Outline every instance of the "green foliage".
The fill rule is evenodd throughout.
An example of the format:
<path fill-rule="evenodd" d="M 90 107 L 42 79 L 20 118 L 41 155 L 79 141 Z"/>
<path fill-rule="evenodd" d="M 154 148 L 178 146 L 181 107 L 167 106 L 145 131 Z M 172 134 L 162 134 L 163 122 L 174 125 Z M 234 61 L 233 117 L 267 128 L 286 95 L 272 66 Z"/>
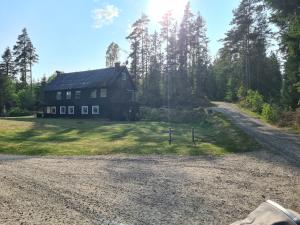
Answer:
<path fill-rule="evenodd" d="M 300 98 L 300 90 L 296 88 L 300 85 L 300 70 L 299 72 L 300 65 L 300 24 L 300 18 L 299 1 L 297 0 L 274 1 L 270 0 L 266 0 L 272 11 L 271 21 L 277 25 L 280 29 L 281 47 L 282 52 L 285 56 L 285 67 L 284 80 L 282 94 L 282 103 L 288 108 L 296 109 L 299 105 L 298 105 Z"/>
<path fill-rule="evenodd" d="M 142 107 L 140 110 L 140 115 L 142 120 L 151 121 L 159 121 L 180 123 L 181 122 L 193 122 L 201 120 L 205 120 L 206 116 L 205 111 L 201 108 L 197 108 L 189 110 L 190 109 L 178 109 L 156 108 Z"/>
<path fill-rule="evenodd" d="M 242 85 L 241 85 L 238 90 L 237 95 L 237 96 L 239 100 L 240 101 L 244 100 L 247 95 L 247 91 L 245 87 Z"/>
<path fill-rule="evenodd" d="M 262 108 L 262 112 L 261 114 L 263 118 L 269 122 L 275 123 L 276 122 L 279 120 L 279 112 L 278 108 L 267 103 L 264 103 Z"/>
<path fill-rule="evenodd" d="M 32 92 L 30 88 L 25 88 L 27 89 L 20 90 L 17 94 L 17 104 L 20 108 L 28 110 L 33 110 L 36 103 L 36 97 L 34 93 Z"/>
<path fill-rule="evenodd" d="M 248 90 L 246 98 L 241 102 L 242 106 L 243 106 L 250 109 L 250 110 L 254 112 L 261 113 L 262 111 L 263 106 L 264 102 L 263 97 L 258 91 Z"/>
<path fill-rule="evenodd" d="M 27 116 L 31 115 L 31 113 L 29 111 L 22 109 L 18 107 L 13 107 L 15 108 L 10 109 L 10 111 L 9 111 L 7 116 L 12 117 Z"/>

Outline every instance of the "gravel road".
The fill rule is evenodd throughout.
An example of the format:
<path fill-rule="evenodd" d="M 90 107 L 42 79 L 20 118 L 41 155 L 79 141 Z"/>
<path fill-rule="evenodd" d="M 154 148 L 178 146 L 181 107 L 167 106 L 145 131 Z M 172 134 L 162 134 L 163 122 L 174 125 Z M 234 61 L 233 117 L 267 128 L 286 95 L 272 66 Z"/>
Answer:
<path fill-rule="evenodd" d="M 229 117 L 232 121 L 249 135 L 255 139 L 264 146 L 275 152 L 283 157 L 291 163 L 292 163 L 296 166 L 300 167 L 300 136 L 296 134 L 291 134 L 284 131 L 283 130 L 260 121 L 259 119 L 249 116 L 244 113 L 235 105 L 230 103 L 220 102 L 214 102 L 217 106 L 211 108 L 214 110 L 222 113 Z"/>
<path fill-rule="evenodd" d="M 32 157 L 0 155 L 0 224 L 18 225 L 37 224 L 82 224 L 118 224 L 122 225 L 137 224 L 216 224 L 229 224 L 235 220 L 243 218 L 263 201 L 263 197 L 277 201 L 287 207 L 300 211 L 300 191 L 299 180 L 300 174 L 299 167 L 295 167 L 281 157 L 262 150 L 245 154 L 238 154 L 215 158 L 206 156 L 196 157 L 161 156 L 126 156 L 122 155 L 87 157 Z"/>

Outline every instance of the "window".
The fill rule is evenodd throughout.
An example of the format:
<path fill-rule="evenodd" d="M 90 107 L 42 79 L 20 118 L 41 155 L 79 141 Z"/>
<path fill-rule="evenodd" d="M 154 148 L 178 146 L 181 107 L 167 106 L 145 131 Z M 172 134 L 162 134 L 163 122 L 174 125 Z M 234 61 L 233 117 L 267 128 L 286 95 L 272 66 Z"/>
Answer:
<path fill-rule="evenodd" d="M 60 114 L 66 114 L 66 106 L 60 106 Z"/>
<path fill-rule="evenodd" d="M 68 114 L 73 115 L 74 115 L 74 106 L 68 106 Z"/>
<path fill-rule="evenodd" d="M 107 90 L 108 89 L 104 88 L 100 90 L 100 97 L 103 98 L 107 97 Z"/>
<path fill-rule="evenodd" d="M 88 114 L 88 106 L 82 106 L 81 109 L 81 114 Z"/>
<path fill-rule="evenodd" d="M 122 72 L 122 80 L 126 80 L 127 78 L 127 74 L 124 72 Z"/>
<path fill-rule="evenodd" d="M 94 115 L 95 114 L 99 114 L 99 106 L 98 105 L 96 106 L 92 106 L 92 114 Z"/>
<path fill-rule="evenodd" d="M 51 113 L 51 108 L 52 107 L 48 106 L 46 108 L 46 113 L 49 114 Z"/>
<path fill-rule="evenodd" d="M 90 94 L 90 98 L 97 98 L 97 90 L 95 89 L 96 90 L 92 90 Z"/>
<path fill-rule="evenodd" d="M 57 107 L 53 106 L 51 108 L 51 114 L 56 114 L 56 108 Z"/>
<path fill-rule="evenodd" d="M 72 92 L 71 91 L 67 91 L 66 94 L 66 99 L 69 100 L 70 100 L 72 96 Z"/>
<path fill-rule="evenodd" d="M 63 92 L 60 91 L 56 92 L 56 100 L 62 100 L 62 93 Z"/>
<path fill-rule="evenodd" d="M 81 93 L 81 91 L 76 91 L 75 94 L 75 99 L 80 99 Z"/>

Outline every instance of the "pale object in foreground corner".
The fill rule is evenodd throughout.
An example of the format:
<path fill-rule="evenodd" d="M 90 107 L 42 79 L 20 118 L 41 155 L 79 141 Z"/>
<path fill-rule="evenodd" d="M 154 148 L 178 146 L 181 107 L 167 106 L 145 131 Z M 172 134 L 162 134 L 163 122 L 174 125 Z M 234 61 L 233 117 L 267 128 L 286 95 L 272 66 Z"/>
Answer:
<path fill-rule="evenodd" d="M 270 200 L 267 200 L 267 201 L 263 203 L 257 208 L 252 212 L 250 213 L 246 219 L 239 221 L 236 222 L 230 225 L 300 225 L 300 214 L 288 209 L 286 209 L 278 204 Z"/>

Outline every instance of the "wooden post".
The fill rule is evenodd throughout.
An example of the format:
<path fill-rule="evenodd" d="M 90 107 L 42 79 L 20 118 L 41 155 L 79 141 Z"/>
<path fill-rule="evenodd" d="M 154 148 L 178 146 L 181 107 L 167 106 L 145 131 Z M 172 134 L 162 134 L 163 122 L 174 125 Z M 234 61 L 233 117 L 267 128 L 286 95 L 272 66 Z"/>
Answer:
<path fill-rule="evenodd" d="M 172 141 L 172 131 L 170 127 L 169 129 L 169 145 L 171 145 Z"/>
<path fill-rule="evenodd" d="M 194 145 L 195 143 L 195 132 L 193 127 L 192 129 L 192 141 Z"/>

